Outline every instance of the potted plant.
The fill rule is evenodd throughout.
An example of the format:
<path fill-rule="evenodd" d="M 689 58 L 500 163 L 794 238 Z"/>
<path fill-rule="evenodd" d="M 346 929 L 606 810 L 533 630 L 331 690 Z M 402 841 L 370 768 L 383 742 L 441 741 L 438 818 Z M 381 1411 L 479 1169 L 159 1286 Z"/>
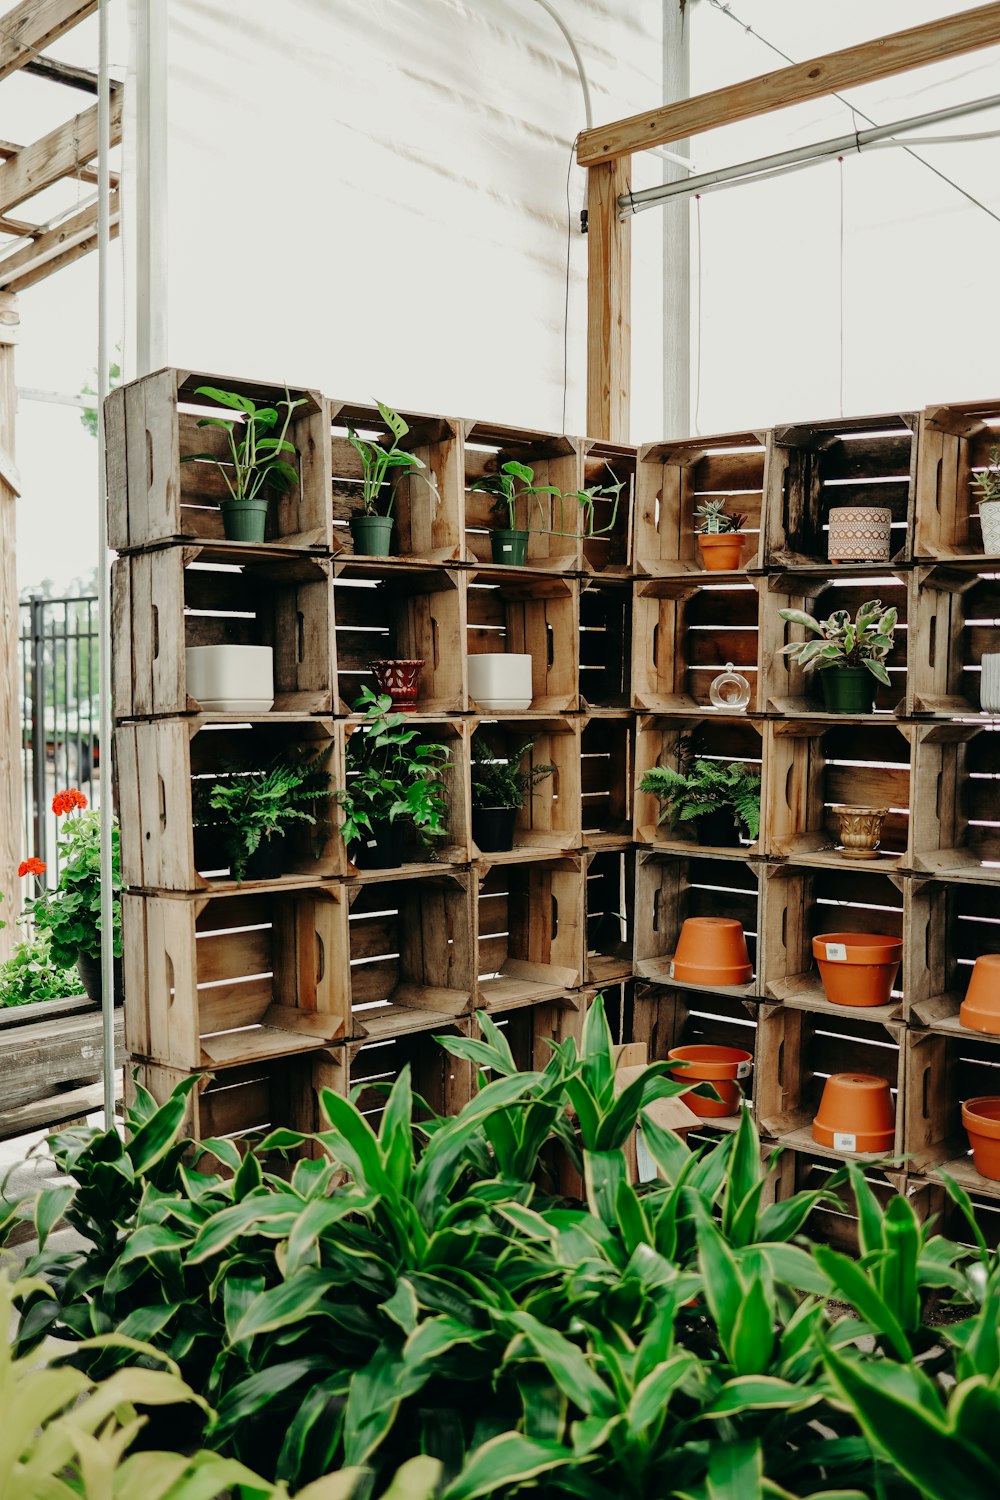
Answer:
<path fill-rule="evenodd" d="M 503 463 L 495 473 L 485 475 L 474 482 L 471 488 L 485 492 L 493 497 L 491 512 L 507 522 L 506 526 L 498 525 L 491 531 L 492 561 L 508 566 L 523 566 L 526 562 L 532 512 L 537 510 L 540 523 L 544 523 L 544 515 L 538 497 L 544 494 L 562 497 L 557 487 L 534 485 L 534 470 L 529 466 L 513 459 Z M 519 513 L 525 524 L 518 526 Z"/>
<path fill-rule="evenodd" d="M 328 746 L 317 756 L 300 763 L 278 757 L 267 768 L 247 770 L 234 767 L 204 790 L 200 803 L 200 825 L 210 824 L 220 831 L 233 876 L 238 884 L 245 879 L 257 880 L 276 879 L 283 873 L 286 834 L 297 824 L 315 825 L 317 818 L 308 805 L 323 797 L 331 777 L 319 768 L 331 751 Z"/>
<path fill-rule="evenodd" d="M 399 414 L 382 402 L 377 402 L 378 411 L 389 429 L 392 440 L 389 444 L 359 437 L 353 425 L 348 424 L 348 436 L 362 463 L 361 507 L 352 514 L 349 521 L 355 552 L 362 555 L 377 556 L 390 556 L 394 495 L 390 490 L 384 513 L 378 512 L 382 491 L 390 470 L 401 469 L 413 472 L 424 470 L 426 466 L 417 455 L 399 447 L 400 441 L 409 430 L 409 426 Z M 433 480 L 427 480 L 433 494 L 437 493 Z"/>
<path fill-rule="evenodd" d="M 824 621 L 818 621 L 807 613 L 796 609 L 780 609 L 782 618 L 807 630 L 816 638 L 788 644 L 781 651 L 801 665 L 819 672 L 825 707 L 830 712 L 869 714 L 874 710 L 876 684 L 890 685 L 890 679 L 884 663 L 892 649 L 898 611 L 876 599 L 862 604 L 853 622 L 847 610 L 836 611 Z"/>
<path fill-rule="evenodd" d="M 352 862 L 360 868 L 395 868 L 402 864 L 404 824 L 408 820 L 425 840 L 446 831 L 447 793 L 442 773 L 450 758 L 449 748 L 442 744 L 421 742 L 417 729 L 407 727 L 406 715 L 393 711 L 390 697 L 375 694 L 365 687 L 353 708 L 364 715 L 364 721 L 347 740 L 345 787 L 335 794 L 346 815 L 341 832 Z"/>
<path fill-rule="evenodd" d="M 47 935 L 52 961 L 65 969 L 75 964 L 88 996 L 96 1002 L 101 999 L 101 966 L 100 815 L 97 809 L 88 809 L 87 797 L 75 787 L 55 793 L 51 806 L 56 817 L 65 817 L 58 844 L 60 874 L 55 889 L 39 887 L 25 914 L 32 921 L 36 935 Z M 121 863 L 119 830 L 115 822 L 112 843 L 114 993 L 116 1004 L 122 999 Z M 41 876 L 47 867 L 34 856 L 19 865 L 19 875 Z"/>
<path fill-rule="evenodd" d="M 660 804 L 657 825 L 667 822 L 672 832 L 694 823 L 698 843 L 710 847 L 735 847 L 745 837 L 754 843 L 760 832 L 761 773 L 758 768 L 743 762 L 722 762 L 691 756 L 688 742 L 683 742 L 679 768 L 656 766 L 647 771 L 639 783 L 639 790 L 656 798 Z"/>
<path fill-rule="evenodd" d="M 552 764 L 529 765 L 523 770 L 534 744 L 530 739 L 510 754 L 496 752 L 481 731 L 475 735 L 472 744 L 472 827 L 473 839 L 483 853 L 509 851 L 513 845 L 514 828 L 518 812 L 533 793 L 534 787 L 554 773 L 557 768 Z"/>
<path fill-rule="evenodd" d="M 625 481 L 616 478 L 609 465 L 610 480 L 588 486 L 565 497 L 577 501 L 583 536 L 587 538 L 605 536 L 613 531 L 616 521 L 620 503 L 621 492 L 625 485 Z M 600 499 L 608 499 L 612 501 L 611 515 L 607 525 L 599 528 L 595 527 L 595 502 Z"/>
<path fill-rule="evenodd" d="M 989 451 L 989 461 L 987 467 L 975 477 L 974 483 L 979 493 L 979 511 L 982 530 L 983 550 L 986 555 L 1000 555 L 1000 446 L 992 445 Z"/>
<path fill-rule="evenodd" d="M 306 402 L 304 397 L 293 401 L 286 390 L 285 399 L 268 406 L 260 406 L 251 398 L 210 386 L 201 386 L 195 392 L 239 413 L 237 418 L 206 417 L 199 420 L 198 427 L 219 427 L 227 433 L 230 459 L 224 461 L 209 453 L 182 455 L 181 462 L 208 461 L 217 465 L 231 497 L 221 502 L 224 536 L 231 540 L 256 543 L 264 542 L 269 500 L 264 490 L 285 494 L 298 484 L 298 472 L 284 455 L 295 453 L 294 445 L 286 439 L 293 411 Z"/>
<path fill-rule="evenodd" d="M 746 538 L 742 531 L 747 517 L 742 514 L 726 515 L 727 496 L 703 502 L 695 511 L 695 527 L 705 569 L 712 571 L 731 571 L 739 568 Z"/>

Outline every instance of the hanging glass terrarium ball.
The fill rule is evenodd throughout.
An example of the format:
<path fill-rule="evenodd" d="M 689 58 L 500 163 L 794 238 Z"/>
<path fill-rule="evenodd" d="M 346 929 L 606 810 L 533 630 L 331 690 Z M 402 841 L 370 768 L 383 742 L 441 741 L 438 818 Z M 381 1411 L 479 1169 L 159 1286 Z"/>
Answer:
<path fill-rule="evenodd" d="M 709 693 L 713 707 L 731 712 L 746 712 L 751 698 L 751 687 L 747 678 L 735 671 L 733 662 L 728 662 L 724 672 L 719 674 L 711 683 Z"/>

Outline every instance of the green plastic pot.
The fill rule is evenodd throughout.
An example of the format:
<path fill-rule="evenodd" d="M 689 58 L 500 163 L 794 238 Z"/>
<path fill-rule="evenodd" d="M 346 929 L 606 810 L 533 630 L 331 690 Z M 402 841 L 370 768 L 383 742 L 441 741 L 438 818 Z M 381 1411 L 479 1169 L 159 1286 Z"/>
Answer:
<path fill-rule="evenodd" d="M 877 683 L 873 675 L 864 667 L 847 667 L 822 669 L 819 674 L 825 708 L 828 712 L 858 715 L 871 714 L 874 710 Z"/>
<path fill-rule="evenodd" d="M 494 529 L 491 534 L 493 562 L 508 566 L 524 566 L 526 562 L 529 534 L 528 530 Z"/>
<path fill-rule="evenodd" d="M 392 516 L 383 516 L 360 513 L 350 516 L 350 526 L 355 553 L 368 556 L 390 556 L 393 521 Z"/>
<path fill-rule="evenodd" d="M 228 540 L 251 543 L 264 543 L 269 503 L 266 499 L 241 500 L 229 500 L 221 502 L 224 537 Z"/>

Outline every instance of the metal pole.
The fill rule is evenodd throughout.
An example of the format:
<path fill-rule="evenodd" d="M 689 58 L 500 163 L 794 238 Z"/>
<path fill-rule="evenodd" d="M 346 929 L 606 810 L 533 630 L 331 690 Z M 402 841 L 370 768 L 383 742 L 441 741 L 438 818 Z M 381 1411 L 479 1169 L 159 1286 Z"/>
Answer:
<path fill-rule="evenodd" d="M 107 537 L 104 400 L 110 389 L 110 353 L 108 276 L 110 236 L 110 163 L 109 0 L 99 0 L 98 92 L 98 500 L 99 683 L 99 738 L 102 762 L 100 809 L 101 967 L 104 1108 L 105 1127 L 110 1129 L 114 1123 L 115 1085 L 113 926 L 114 922 L 113 849 L 114 820 L 111 766 L 110 563 Z"/>
<path fill-rule="evenodd" d="M 32 852 L 41 860 L 47 864 L 46 781 L 47 748 L 45 719 L 44 620 L 45 602 L 39 595 L 32 595 L 30 601 L 31 727 L 31 774 L 34 785 L 33 830 Z"/>

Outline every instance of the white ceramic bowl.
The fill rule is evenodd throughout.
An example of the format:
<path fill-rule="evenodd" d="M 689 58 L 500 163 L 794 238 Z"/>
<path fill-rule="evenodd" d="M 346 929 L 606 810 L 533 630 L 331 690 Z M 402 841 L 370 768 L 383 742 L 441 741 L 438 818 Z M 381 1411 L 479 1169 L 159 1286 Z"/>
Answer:
<path fill-rule="evenodd" d="M 532 699 L 532 659 L 528 654 L 482 653 L 469 655 L 468 662 L 469 694 L 475 705 L 486 711 L 523 711 L 530 708 Z"/>
<path fill-rule="evenodd" d="M 273 652 L 271 647 L 232 645 L 225 644 L 190 647 L 185 650 L 187 690 L 189 696 L 197 701 L 206 712 L 258 714 L 270 712 L 274 701 L 273 674 Z"/>

